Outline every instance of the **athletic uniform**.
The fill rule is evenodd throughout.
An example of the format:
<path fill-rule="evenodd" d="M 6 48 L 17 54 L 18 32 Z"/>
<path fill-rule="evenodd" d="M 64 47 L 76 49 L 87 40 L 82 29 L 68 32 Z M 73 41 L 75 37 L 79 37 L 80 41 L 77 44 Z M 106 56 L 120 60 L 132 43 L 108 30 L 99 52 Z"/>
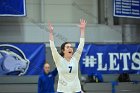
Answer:
<path fill-rule="evenodd" d="M 50 40 L 50 47 L 52 52 L 53 58 L 57 68 L 59 75 L 59 77 L 57 89 L 58 92 L 68 93 L 72 93 L 79 92 L 81 91 L 81 87 L 79 78 L 78 77 L 78 66 L 80 58 L 84 45 L 84 38 L 80 38 L 80 43 L 76 51 L 73 55 L 70 61 L 71 62 L 66 62 L 68 61 L 64 58 L 58 53 L 53 41 Z"/>

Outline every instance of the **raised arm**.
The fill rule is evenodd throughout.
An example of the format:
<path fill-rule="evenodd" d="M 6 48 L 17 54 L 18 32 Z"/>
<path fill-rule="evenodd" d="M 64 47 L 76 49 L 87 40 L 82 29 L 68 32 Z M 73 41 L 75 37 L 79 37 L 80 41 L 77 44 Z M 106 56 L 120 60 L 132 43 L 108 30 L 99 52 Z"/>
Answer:
<path fill-rule="evenodd" d="M 80 26 L 79 24 L 80 30 L 80 42 L 76 51 L 73 56 L 79 61 L 80 57 L 81 57 L 81 53 L 82 53 L 85 41 L 85 35 L 86 21 L 84 19 L 80 19 Z"/>
<path fill-rule="evenodd" d="M 58 63 L 59 65 L 60 59 L 61 57 L 56 48 L 54 44 L 53 31 L 53 27 L 51 23 L 48 24 L 49 36 L 50 46 L 52 53 L 53 58 L 57 66 Z"/>
<path fill-rule="evenodd" d="M 80 28 L 80 38 L 84 38 L 85 36 L 85 34 L 86 22 L 84 19 L 80 19 L 80 25 L 78 25 Z"/>
<path fill-rule="evenodd" d="M 48 25 L 49 35 L 49 39 L 50 41 L 54 41 L 53 34 L 53 29 L 54 29 L 51 23 L 49 21 Z"/>

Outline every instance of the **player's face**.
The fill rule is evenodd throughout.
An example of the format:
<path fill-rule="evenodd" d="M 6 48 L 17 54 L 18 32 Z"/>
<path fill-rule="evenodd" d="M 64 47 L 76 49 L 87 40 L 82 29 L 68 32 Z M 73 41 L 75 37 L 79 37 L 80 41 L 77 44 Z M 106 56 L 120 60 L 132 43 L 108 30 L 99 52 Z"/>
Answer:
<path fill-rule="evenodd" d="M 45 64 L 44 66 L 44 70 L 46 74 L 48 74 L 50 70 L 50 65 L 49 64 Z"/>
<path fill-rule="evenodd" d="M 71 44 L 69 43 L 65 45 L 64 51 L 63 51 L 65 56 L 72 57 L 73 53 L 73 49 Z"/>

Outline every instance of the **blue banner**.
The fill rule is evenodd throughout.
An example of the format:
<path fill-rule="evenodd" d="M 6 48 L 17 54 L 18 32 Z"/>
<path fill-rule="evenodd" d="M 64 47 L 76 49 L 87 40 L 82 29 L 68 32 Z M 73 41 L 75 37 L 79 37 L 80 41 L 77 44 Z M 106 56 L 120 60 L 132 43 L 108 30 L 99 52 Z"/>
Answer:
<path fill-rule="evenodd" d="M 0 44 L 0 75 L 15 75 L 19 76 L 24 75 L 37 75 L 41 73 L 43 69 L 43 67 L 46 57 L 45 53 L 46 54 L 45 50 L 46 52 L 45 44 L 41 43 L 36 43 L 38 44 L 32 43 L 34 44 Z"/>
<path fill-rule="evenodd" d="M 25 9 L 26 11 L 25 6 L 25 0 L 0 0 L 0 16 L 25 16 L 26 14 L 26 12 Z"/>
<path fill-rule="evenodd" d="M 98 73 L 107 74 L 113 74 L 128 73 L 133 74 L 135 73 L 140 74 L 140 44 L 85 44 L 82 55 L 81 54 L 80 65 L 81 73 L 90 75 Z M 78 45 L 79 44 L 76 44 L 76 48 Z"/>
<path fill-rule="evenodd" d="M 140 18 L 140 0 L 114 0 L 114 16 L 121 17 L 138 18 Z"/>

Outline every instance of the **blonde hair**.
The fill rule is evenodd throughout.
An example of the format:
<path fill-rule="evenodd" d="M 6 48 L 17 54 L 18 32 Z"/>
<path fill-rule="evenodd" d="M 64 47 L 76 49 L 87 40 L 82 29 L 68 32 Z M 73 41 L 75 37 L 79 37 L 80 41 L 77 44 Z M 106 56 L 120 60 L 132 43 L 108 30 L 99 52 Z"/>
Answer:
<path fill-rule="evenodd" d="M 49 61 L 46 61 L 44 64 L 45 67 L 45 64 L 51 65 L 47 62 Z"/>

